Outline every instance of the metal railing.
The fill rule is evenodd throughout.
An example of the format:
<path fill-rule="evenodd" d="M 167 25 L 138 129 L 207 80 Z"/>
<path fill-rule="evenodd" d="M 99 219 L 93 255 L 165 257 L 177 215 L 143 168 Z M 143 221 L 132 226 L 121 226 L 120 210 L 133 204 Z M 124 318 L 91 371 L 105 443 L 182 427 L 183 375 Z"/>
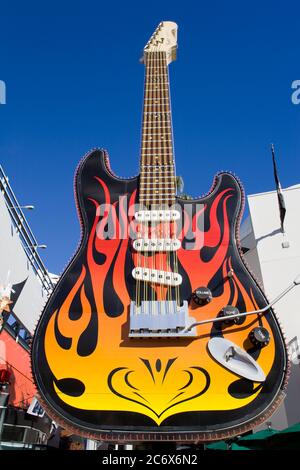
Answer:
<path fill-rule="evenodd" d="M 53 283 L 43 262 L 37 251 L 38 243 L 28 223 L 20 205 L 9 183 L 9 180 L 0 164 L 0 191 L 3 193 L 7 208 L 14 226 L 17 232 L 25 253 L 37 277 L 48 294 L 53 290 Z"/>

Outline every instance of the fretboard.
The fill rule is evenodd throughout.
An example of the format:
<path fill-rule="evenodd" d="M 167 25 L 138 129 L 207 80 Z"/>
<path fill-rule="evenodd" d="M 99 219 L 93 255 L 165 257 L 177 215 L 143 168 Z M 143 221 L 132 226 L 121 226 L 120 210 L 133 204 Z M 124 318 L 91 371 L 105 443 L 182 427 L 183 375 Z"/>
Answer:
<path fill-rule="evenodd" d="M 169 206 L 174 204 L 176 188 L 175 179 L 175 168 L 173 154 L 173 139 L 170 97 L 169 78 L 168 69 L 165 52 L 149 52 L 145 54 L 145 81 L 142 132 L 140 168 L 140 177 L 139 200 L 141 204 L 149 206 L 155 205 L 160 206 Z"/>

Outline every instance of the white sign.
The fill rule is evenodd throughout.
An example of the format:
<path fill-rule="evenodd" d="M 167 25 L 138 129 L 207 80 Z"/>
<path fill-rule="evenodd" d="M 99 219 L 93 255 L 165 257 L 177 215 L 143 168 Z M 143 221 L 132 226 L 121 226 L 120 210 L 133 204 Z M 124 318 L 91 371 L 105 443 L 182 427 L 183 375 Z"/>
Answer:
<path fill-rule="evenodd" d="M 44 416 L 45 412 L 45 411 L 39 403 L 37 399 L 34 397 L 27 411 L 27 413 L 35 416 L 42 417 Z"/>

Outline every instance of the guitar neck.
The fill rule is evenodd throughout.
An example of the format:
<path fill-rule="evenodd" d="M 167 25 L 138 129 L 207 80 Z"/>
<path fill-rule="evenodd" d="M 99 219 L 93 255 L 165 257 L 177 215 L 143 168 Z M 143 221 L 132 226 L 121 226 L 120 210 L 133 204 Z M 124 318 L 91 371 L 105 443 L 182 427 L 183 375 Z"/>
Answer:
<path fill-rule="evenodd" d="M 145 81 L 142 132 L 140 168 L 140 202 L 144 205 L 157 205 L 161 206 L 174 204 L 176 188 L 175 179 L 175 167 L 173 153 L 173 141 L 169 78 L 166 53 L 162 51 L 158 52 L 147 52 L 144 57 L 145 67 Z"/>

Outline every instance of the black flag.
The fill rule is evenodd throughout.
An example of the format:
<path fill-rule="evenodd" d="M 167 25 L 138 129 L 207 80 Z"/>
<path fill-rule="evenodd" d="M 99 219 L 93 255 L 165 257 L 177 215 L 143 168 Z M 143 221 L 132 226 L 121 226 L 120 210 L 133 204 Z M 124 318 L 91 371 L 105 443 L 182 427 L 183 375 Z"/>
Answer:
<path fill-rule="evenodd" d="M 276 185 L 278 200 L 280 214 L 281 228 L 281 229 L 284 234 L 284 221 L 286 213 L 286 208 L 281 186 L 278 175 L 276 162 L 275 157 L 275 151 L 273 143 L 271 146 L 273 165 L 274 173 L 274 177 Z"/>

